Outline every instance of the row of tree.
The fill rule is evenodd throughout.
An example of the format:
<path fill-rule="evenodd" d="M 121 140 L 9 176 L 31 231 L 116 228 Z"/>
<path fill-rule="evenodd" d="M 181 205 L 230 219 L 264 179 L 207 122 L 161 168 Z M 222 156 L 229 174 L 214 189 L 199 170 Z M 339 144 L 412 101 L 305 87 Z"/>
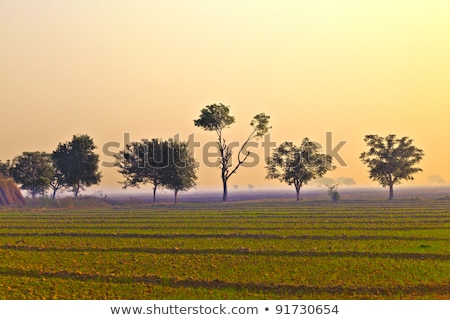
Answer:
<path fill-rule="evenodd" d="M 394 199 L 393 186 L 399 184 L 404 180 L 413 180 L 413 174 L 423 170 L 414 166 L 424 157 L 423 151 L 413 145 L 413 140 L 407 137 L 398 138 L 392 134 L 385 137 L 381 137 L 377 135 L 366 135 L 364 139 L 370 150 L 361 154 L 359 159 L 369 167 L 369 177 L 384 187 L 389 187 L 389 200 Z M 333 164 L 331 156 L 320 152 L 318 145 L 305 137 L 299 147 L 290 142 L 284 142 L 275 149 L 270 157 L 266 159 L 267 179 L 277 179 L 290 185 L 294 185 L 298 202 L 300 199 L 300 190 L 302 186 L 310 181 L 324 176 L 327 172 L 336 168 Z M 251 123 L 253 130 L 238 152 L 238 163 L 233 169 L 231 166 L 232 150 L 223 135 L 223 129 L 228 127 L 234 122 L 234 118 L 229 113 L 229 107 L 222 104 L 215 104 L 202 108 L 200 118 L 194 121 L 195 125 L 207 131 L 216 132 L 220 154 L 221 177 L 223 185 L 223 201 L 227 201 L 227 181 L 245 161 L 251 153 L 246 153 L 241 157 L 243 151 L 250 140 L 259 138 L 266 134 L 270 128 L 268 124 L 270 117 L 262 113 L 255 116 Z M 335 187 L 330 189 L 331 196 L 337 197 Z"/>
<path fill-rule="evenodd" d="M 0 173 L 5 177 L 13 178 L 15 182 L 19 184 L 23 190 L 28 191 L 33 198 L 37 195 L 44 195 L 47 190 L 51 189 L 54 199 L 58 190 L 68 189 L 73 192 L 75 197 L 86 187 L 97 184 L 101 181 L 101 174 L 99 171 L 99 155 L 94 152 L 96 147 L 92 139 L 87 135 L 74 135 L 71 141 L 63 143 L 59 143 L 55 151 L 51 153 L 41 152 L 24 152 L 12 160 L 5 163 L 0 162 Z"/>
<path fill-rule="evenodd" d="M 101 177 L 98 166 L 100 156 L 93 151 L 97 148 L 89 135 L 74 135 L 71 141 L 59 144 L 51 154 L 43 152 L 26 152 L 6 163 L 0 162 L 0 174 L 11 177 L 34 197 L 51 189 L 53 199 L 58 190 L 67 189 L 73 192 L 75 197 L 86 187 L 100 183 Z M 144 139 L 128 144 L 116 156 L 116 166 L 125 179 L 121 183 L 124 188 L 153 184 L 153 201 L 155 201 L 157 188 L 161 187 L 174 190 L 175 202 L 178 202 L 178 192 L 190 189 L 196 184 L 198 166 L 189 151 L 187 143 L 173 140 Z M 369 168 L 369 177 L 384 187 L 389 187 L 389 199 L 393 199 L 393 186 L 404 180 L 413 180 L 413 174 L 423 170 L 414 166 L 423 158 L 424 152 L 413 145 L 413 140 L 407 137 L 399 138 L 392 134 L 385 137 L 374 135 L 368 135 L 364 138 L 369 150 L 361 154 L 360 158 Z M 301 188 L 310 181 L 322 177 L 328 172 L 335 169 L 331 156 L 320 152 L 319 145 L 305 137 L 299 147 L 291 142 L 284 142 L 274 149 L 272 155 L 266 159 L 267 179 L 275 179 L 294 186 L 298 202 Z M 223 189 L 223 201 L 227 201 L 228 190 L 227 186 L 229 178 L 245 163 L 251 153 L 247 148 L 250 141 L 263 137 L 271 128 L 269 124 L 270 116 L 263 113 L 256 115 L 250 123 L 252 129 L 237 154 L 237 162 L 233 165 L 233 149 L 224 136 L 223 131 L 235 122 L 235 118 L 230 113 L 229 105 L 213 104 L 202 109 L 199 119 L 194 120 L 195 126 L 216 133 L 219 153 L 219 166 Z"/>
<path fill-rule="evenodd" d="M 139 142 L 133 142 L 125 146 L 124 150 L 119 152 L 116 156 L 116 165 L 119 171 L 126 179 L 122 182 L 123 188 L 132 187 L 139 187 L 140 185 L 149 183 L 153 185 L 153 202 L 156 202 L 156 191 L 158 187 L 163 187 L 169 189 L 174 190 L 174 202 L 178 203 L 178 192 L 187 190 L 195 186 L 197 178 L 196 173 L 198 166 L 195 160 L 189 152 L 188 143 L 169 140 L 152 139 L 152 140 L 143 139 Z"/>
<path fill-rule="evenodd" d="M 101 177 L 99 170 L 99 155 L 94 152 L 96 148 L 92 138 L 85 134 L 83 135 L 74 135 L 71 141 L 60 143 L 52 153 L 40 152 L 24 152 L 12 160 L 5 163 L 0 162 L 0 175 L 11 178 L 30 194 L 33 198 L 37 195 L 43 195 L 50 189 L 54 200 L 58 190 L 70 190 L 77 198 L 80 191 L 86 188 L 100 183 Z M 134 142 L 126 146 L 124 150 L 116 155 L 117 160 L 116 165 L 125 179 L 122 183 L 124 188 L 131 186 L 138 187 L 142 184 L 152 183 L 154 187 L 153 200 L 155 202 L 156 189 L 162 187 L 174 190 L 175 202 L 177 204 L 179 191 L 187 190 L 195 185 L 197 164 L 189 152 L 187 143 L 170 140 L 165 140 L 154 139 L 150 141 L 144 139 L 139 142 Z"/>

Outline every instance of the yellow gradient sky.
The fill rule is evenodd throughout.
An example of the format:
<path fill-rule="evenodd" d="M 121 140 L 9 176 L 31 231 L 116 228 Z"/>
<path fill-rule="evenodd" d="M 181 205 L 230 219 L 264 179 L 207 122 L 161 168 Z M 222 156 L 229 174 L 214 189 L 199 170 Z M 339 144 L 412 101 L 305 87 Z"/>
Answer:
<path fill-rule="evenodd" d="M 426 155 L 420 166 L 424 169 L 413 183 L 419 185 L 450 181 L 449 123 L 450 115 L 450 2 L 446 0 L 374 0 L 212 1 L 162 1 L 0 0 L 0 77 L 1 137 L 0 158 L 3 162 L 25 151 L 53 151 L 59 142 L 70 140 L 74 133 L 87 133 L 93 137 L 100 154 L 107 141 L 123 142 L 123 133 L 130 133 L 131 139 L 172 137 L 178 133 L 183 141 L 192 133 L 201 144 L 215 140 L 214 134 L 194 127 L 193 121 L 204 106 L 214 103 L 229 104 L 237 122 L 225 132 L 229 141 L 242 141 L 250 131 L 249 122 L 255 113 L 264 112 L 271 116 L 272 126 L 271 140 L 280 143 L 287 140 L 299 143 L 306 136 L 325 145 L 326 132 L 333 132 L 333 147 L 340 141 L 347 141 L 339 153 L 347 163 L 326 176 L 333 178 L 351 177 L 360 185 L 374 185 L 367 177 L 367 170 L 357 157 L 365 149 L 364 134 L 410 136 Z M 230 181 L 230 185 L 283 186 L 277 182 L 266 181 L 263 161 L 256 168 L 242 168 Z M 198 187 L 220 186 L 219 170 L 201 165 L 199 173 Z M 113 168 L 102 168 L 104 188 L 115 186 L 121 178 Z M 196 148 L 195 158 L 202 160 L 202 148 Z M 256 151 L 263 158 L 262 148 Z M 111 160 L 102 154 L 102 161 Z"/>

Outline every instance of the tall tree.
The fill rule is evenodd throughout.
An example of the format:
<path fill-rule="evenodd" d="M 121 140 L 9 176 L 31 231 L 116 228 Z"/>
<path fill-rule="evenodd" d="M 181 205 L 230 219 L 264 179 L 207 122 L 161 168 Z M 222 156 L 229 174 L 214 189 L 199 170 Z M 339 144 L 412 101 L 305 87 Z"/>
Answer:
<path fill-rule="evenodd" d="M 223 130 L 235 122 L 235 118 L 229 114 L 229 106 L 221 104 L 215 104 L 204 107 L 201 111 L 200 117 L 194 121 L 195 126 L 199 127 L 207 131 L 212 131 L 216 132 L 218 140 L 217 142 L 220 155 L 220 162 L 219 166 L 221 170 L 221 176 L 223 187 L 223 201 L 227 200 L 227 181 L 247 159 L 251 153 L 248 151 L 244 153 L 247 145 L 251 140 L 260 138 L 266 134 L 271 127 L 268 127 L 270 116 L 261 113 L 255 116 L 251 122 L 252 131 L 248 137 L 240 147 L 237 158 L 237 163 L 233 168 L 232 161 L 233 151 L 229 144 L 227 144 L 226 140 L 223 136 Z"/>
<path fill-rule="evenodd" d="M 369 167 L 369 177 L 380 184 L 384 187 L 389 187 L 389 200 L 394 199 L 394 193 L 393 189 L 394 185 L 401 183 L 401 180 L 414 180 L 413 174 L 423 170 L 415 166 L 424 157 L 424 151 L 418 148 L 413 145 L 413 140 L 407 137 L 398 138 L 393 133 L 384 137 L 377 135 L 366 135 L 364 140 L 369 148 L 367 152 L 361 153 L 360 157 L 361 161 Z"/>
<path fill-rule="evenodd" d="M 21 185 L 21 188 L 28 191 L 33 198 L 38 194 L 44 195 L 45 191 L 49 188 L 54 172 L 54 168 L 50 154 L 43 152 L 23 152 L 22 155 L 18 156 L 14 159 L 11 171 L 14 179 L 17 183 Z"/>
<path fill-rule="evenodd" d="M 122 174 L 126 180 L 121 182 L 123 188 L 132 187 L 139 187 L 148 183 L 153 184 L 153 204 L 156 200 L 156 192 L 158 187 L 162 185 L 163 173 L 161 169 L 168 166 L 168 162 L 164 155 L 164 146 L 162 141 L 158 139 L 153 139 L 150 141 L 146 139 L 143 139 L 139 142 L 133 142 L 125 146 L 124 150 L 119 152 L 116 156 L 117 161 L 114 166 L 118 167 L 118 172 Z"/>
<path fill-rule="evenodd" d="M 92 139 L 86 134 L 82 135 L 74 135 L 71 141 L 64 143 L 60 143 L 55 151 L 53 152 L 52 157 L 56 167 L 63 176 L 64 178 L 65 185 L 71 189 L 75 197 L 77 197 L 80 191 L 87 187 L 100 183 L 101 179 L 101 174 L 99 171 L 99 155 L 93 151 L 97 148 Z"/>
<path fill-rule="evenodd" d="M 184 142 L 180 142 L 169 140 L 164 143 L 164 154 L 167 155 L 169 165 L 165 168 L 163 168 L 163 175 L 162 183 L 166 188 L 174 190 L 174 203 L 178 204 L 178 191 L 185 191 L 195 186 L 197 177 L 196 175 L 197 165 L 195 160 L 190 153 L 188 148 L 188 144 Z"/>
<path fill-rule="evenodd" d="M 301 146 L 297 147 L 291 142 L 284 142 L 275 149 L 271 157 L 266 159 L 267 179 L 277 179 L 281 182 L 285 182 L 289 185 L 294 185 L 296 191 L 297 201 L 300 201 L 300 191 L 302 186 L 312 180 L 322 177 L 326 173 L 335 168 L 332 164 L 332 159 L 330 155 L 320 153 L 318 146 L 307 138 L 304 138 Z"/>

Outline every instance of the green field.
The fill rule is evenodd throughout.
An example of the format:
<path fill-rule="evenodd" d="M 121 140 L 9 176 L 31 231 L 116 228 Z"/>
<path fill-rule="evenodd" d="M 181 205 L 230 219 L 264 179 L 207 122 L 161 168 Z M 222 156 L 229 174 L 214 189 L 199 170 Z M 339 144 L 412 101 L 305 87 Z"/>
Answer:
<path fill-rule="evenodd" d="M 415 201 L 352 201 L 336 203 L 316 202 L 250 201 L 246 202 L 144 206 L 111 205 L 102 208 L 42 209 L 0 210 L 0 298 L 5 299 L 355 299 L 450 299 L 450 202 L 444 199 Z"/>

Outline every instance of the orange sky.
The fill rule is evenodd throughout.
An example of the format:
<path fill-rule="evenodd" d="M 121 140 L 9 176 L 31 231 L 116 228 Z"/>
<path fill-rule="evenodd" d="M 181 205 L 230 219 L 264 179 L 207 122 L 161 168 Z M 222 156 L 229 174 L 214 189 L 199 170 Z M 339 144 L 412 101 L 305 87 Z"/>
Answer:
<path fill-rule="evenodd" d="M 250 131 L 249 122 L 254 115 L 262 111 L 272 116 L 271 140 L 280 143 L 287 140 L 299 143 L 306 136 L 325 145 L 326 132 L 333 132 L 333 147 L 340 141 L 347 141 L 340 153 L 346 164 L 326 176 L 333 178 L 351 177 L 360 185 L 375 185 L 367 179 L 367 170 L 357 157 L 365 149 L 363 138 L 365 134 L 409 136 L 426 152 L 421 166 L 424 170 L 412 184 L 428 184 L 438 182 L 436 175 L 449 184 L 450 172 L 448 124 L 450 117 L 450 3 L 446 0 L 255 1 L 35 1 L 2 0 L 0 4 L 0 104 L 2 112 L 0 159 L 4 161 L 26 151 L 53 151 L 59 142 L 70 140 L 74 133 L 86 133 L 92 136 L 102 154 L 102 147 L 109 141 L 123 142 L 123 133 L 128 132 L 133 140 L 156 137 L 169 138 L 178 133 L 183 140 L 193 133 L 201 144 L 215 140 L 214 134 L 194 127 L 193 121 L 207 104 L 222 103 L 230 105 L 237 122 L 225 132 L 229 140 L 242 141 Z M 243 169 L 230 179 L 230 185 L 283 186 L 277 182 L 265 180 L 264 163 L 256 167 Z M 220 186 L 219 170 L 202 165 L 199 172 L 199 187 Z M 113 168 L 102 168 L 104 188 L 115 186 L 121 178 Z M 194 156 L 199 160 L 203 159 L 200 147 Z M 263 158 L 262 148 L 256 151 Z M 109 158 L 101 155 L 102 162 Z"/>

